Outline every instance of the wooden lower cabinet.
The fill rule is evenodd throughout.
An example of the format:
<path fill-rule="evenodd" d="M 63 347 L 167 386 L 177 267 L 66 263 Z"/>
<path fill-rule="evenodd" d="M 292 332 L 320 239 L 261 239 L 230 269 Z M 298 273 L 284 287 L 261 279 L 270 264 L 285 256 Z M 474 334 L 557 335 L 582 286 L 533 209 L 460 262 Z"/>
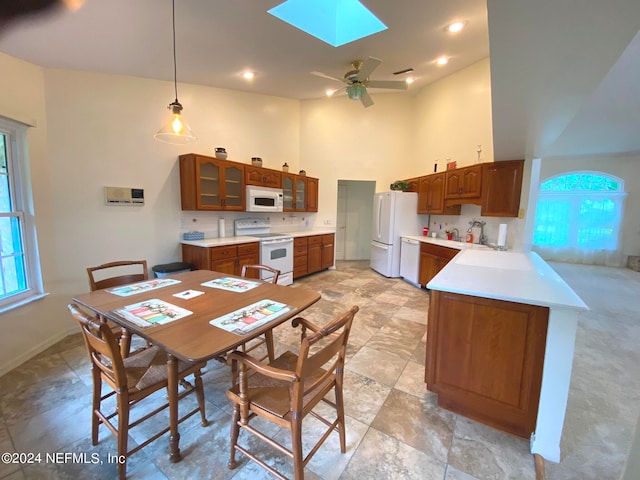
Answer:
<path fill-rule="evenodd" d="M 524 438 L 529 438 L 536 426 L 546 342 L 549 309 L 544 307 L 431 290 L 429 307 L 425 380 L 429 390 L 438 394 L 438 405 L 490 426 Z"/>
<path fill-rule="evenodd" d="M 322 236 L 322 242 L 321 265 L 321 269 L 326 269 L 334 265 L 334 234 L 327 234 Z"/>
<path fill-rule="evenodd" d="M 307 265 L 308 269 L 308 273 L 313 273 L 322 270 L 322 236 L 320 235 L 306 237 L 308 240 L 308 261 Z"/>
<path fill-rule="evenodd" d="M 323 235 L 314 235 L 294 238 L 294 279 L 309 274 L 315 273 L 333 266 L 334 262 L 334 254 L 335 234 L 325 234 Z"/>
<path fill-rule="evenodd" d="M 307 237 L 295 237 L 294 240 L 294 266 L 293 275 L 294 279 L 306 275 L 308 272 L 307 262 L 308 252 L 308 248 Z"/>
<path fill-rule="evenodd" d="M 460 252 L 459 250 L 427 243 L 421 243 L 420 250 L 420 259 L 418 281 L 419 284 L 424 286 L 456 255 Z"/>
<path fill-rule="evenodd" d="M 232 275 L 240 275 L 244 264 L 255 264 L 259 263 L 259 242 L 251 242 L 242 244 L 213 247 L 204 247 L 182 244 L 182 261 L 195 265 L 197 269 L 208 269 Z M 257 278 L 257 274 L 253 274 L 254 278 Z"/>

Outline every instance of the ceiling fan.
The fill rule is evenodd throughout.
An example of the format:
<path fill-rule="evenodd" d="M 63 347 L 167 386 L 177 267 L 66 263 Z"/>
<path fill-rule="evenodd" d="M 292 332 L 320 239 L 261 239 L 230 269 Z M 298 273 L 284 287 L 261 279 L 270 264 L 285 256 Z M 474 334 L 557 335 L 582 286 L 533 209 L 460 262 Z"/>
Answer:
<path fill-rule="evenodd" d="M 368 57 L 365 61 L 357 60 L 352 62 L 353 70 L 347 72 L 342 79 L 327 75 L 321 72 L 314 71 L 310 74 L 317 76 L 341 82 L 346 84 L 345 90 L 349 98 L 355 100 L 360 100 L 364 107 L 368 107 L 374 104 L 374 103 L 367 91 L 368 87 L 372 88 L 407 89 L 407 83 L 404 81 L 392 81 L 370 80 L 369 77 L 374 70 L 380 65 L 381 60 L 374 57 Z"/>

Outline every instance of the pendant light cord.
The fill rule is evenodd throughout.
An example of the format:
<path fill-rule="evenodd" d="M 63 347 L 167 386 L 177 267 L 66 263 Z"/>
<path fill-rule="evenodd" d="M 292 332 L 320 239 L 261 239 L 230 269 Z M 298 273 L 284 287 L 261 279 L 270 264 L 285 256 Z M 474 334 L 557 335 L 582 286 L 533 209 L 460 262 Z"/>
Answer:
<path fill-rule="evenodd" d="M 175 103 L 178 103 L 177 86 L 177 72 L 176 49 L 176 39 L 175 16 L 175 0 L 172 0 L 172 20 L 173 42 L 173 52 L 174 74 L 174 83 L 175 99 Z"/>

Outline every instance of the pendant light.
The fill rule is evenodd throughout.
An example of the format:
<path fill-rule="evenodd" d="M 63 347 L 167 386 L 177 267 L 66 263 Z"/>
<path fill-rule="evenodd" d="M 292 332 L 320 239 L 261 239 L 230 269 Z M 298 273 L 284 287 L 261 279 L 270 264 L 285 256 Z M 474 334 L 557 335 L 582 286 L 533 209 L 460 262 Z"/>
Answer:
<path fill-rule="evenodd" d="M 197 143 L 197 138 L 192 132 L 190 127 L 181 114 L 183 107 L 178 100 L 177 87 L 176 37 L 175 30 L 175 0 L 172 0 L 173 51 L 174 75 L 174 83 L 175 99 L 168 107 L 172 113 L 170 118 L 154 136 L 158 140 L 166 143 L 177 144 Z"/>

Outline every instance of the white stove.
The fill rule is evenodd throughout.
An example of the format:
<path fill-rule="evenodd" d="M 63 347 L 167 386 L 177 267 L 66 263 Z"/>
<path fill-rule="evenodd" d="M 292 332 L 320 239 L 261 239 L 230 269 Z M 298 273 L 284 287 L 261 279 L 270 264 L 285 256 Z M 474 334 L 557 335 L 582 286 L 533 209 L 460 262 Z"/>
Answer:
<path fill-rule="evenodd" d="M 244 219 L 235 221 L 235 236 L 250 236 L 258 238 L 260 242 L 260 263 L 271 267 L 280 270 L 281 273 L 278 279 L 278 284 L 285 285 L 289 285 L 293 283 L 293 237 L 285 234 L 271 233 L 271 226 L 268 219 Z M 269 280 L 272 276 L 267 273 L 262 273 L 262 280 Z"/>

